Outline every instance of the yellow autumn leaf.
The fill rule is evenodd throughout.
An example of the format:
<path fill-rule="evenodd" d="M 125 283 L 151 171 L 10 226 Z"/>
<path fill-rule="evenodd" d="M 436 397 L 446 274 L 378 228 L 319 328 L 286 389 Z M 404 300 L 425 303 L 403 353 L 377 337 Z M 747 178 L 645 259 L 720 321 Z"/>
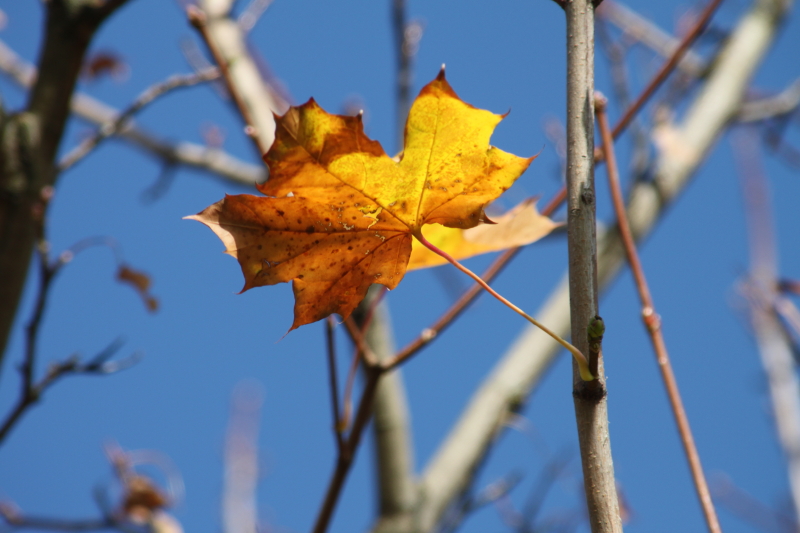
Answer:
<path fill-rule="evenodd" d="M 520 158 L 489 145 L 491 134 L 503 117 L 462 102 L 445 79 L 443 70 L 436 79 L 423 88 L 411 108 L 406 126 L 404 151 L 398 162 L 386 155 L 379 143 L 365 136 L 361 118 L 328 114 L 312 100 L 276 119 L 276 140 L 264 158 L 270 169 L 270 178 L 257 188 L 266 196 L 241 195 L 229 196 L 191 218 L 206 224 L 225 243 L 226 251 L 240 262 L 245 279 L 244 291 L 254 287 L 292 281 L 295 300 L 293 329 L 337 313 L 347 318 L 363 298 L 373 282 L 394 289 L 406 273 L 413 238 L 423 225 L 435 223 L 454 228 L 472 228 L 485 221 L 484 208 L 510 186 L 525 171 L 533 158 Z"/>
<path fill-rule="evenodd" d="M 454 258 L 460 260 L 482 254 L 530 244 L 544 237 L 560 225 L 539 213 L 534 200 L 526 200 L 502 215 L 493 219 L 496 224 L 484 224 L 465 230 L 437 225 L 426 226 L 423 233 L 428 241 Z M 447 262 L 443 257 L 432 252 L 415 239 L 407 269 L 414 270 L 441 265 Z"/>

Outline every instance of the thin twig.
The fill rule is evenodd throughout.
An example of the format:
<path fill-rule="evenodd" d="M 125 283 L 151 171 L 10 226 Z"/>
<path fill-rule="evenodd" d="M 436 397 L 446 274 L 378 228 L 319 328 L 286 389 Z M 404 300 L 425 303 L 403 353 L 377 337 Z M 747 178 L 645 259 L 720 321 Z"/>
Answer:
<path fill-rule="evenodd" d="M 122 259 L 115 241 L 106 237 L 95 237 L 82 240 L 60 254 L 54 262 L 50 260 L 49 245 L 44 235 L 43 215 L 47 203 L 52 195 L 52 188 L 45 187 L 42 192 L 42 202 L 39 207 L 40 215 L 36 229 L 40 282 L 33 313 L 26 327 L 24 356 L 20 368 L 22 384 L 18 401 L 0 425 L 0 443 L 2 443 L 13 428 L 30 407 L 39 401 L 45 390 L 62 377 L 68 374 L 93 374 L 98 375 L 114 373 L 128 368 L 137 362 L 140 356 L 137 354 L 116 362 L 108 361 L 121 347 L 122 342 L 118 339 L 85 363 L 81 363 L 77 355 L 52 364 L 45 375 L 37 382 L 35 377 L 38 342 L 40 330 L 53 282 L 64 266 L 72 260 L 76 254 L 92 246 L 108 246 L 114 253 L 118 264 Z"/>
<path fill-rule="evenodd" d="M 598 93 L 595 97 L 596 116 L 602 138 L 602 149 L 606 159 L 609 183 L 621 238 L 641 302 L 643 322 L 652 342 L 658 365 L 670 402 L 698 496 L 709 531 L 713 533 L 722 533 L 713 504 L 697 450 L 671 365 L 663 337 L 660 316 L 656 313 L 653 301 L 641 264 L 627 217 L 619 180 L 611 130 L 608 123 L 605 98 Z"/>
<path fill-rule="evenodd" d="M 119 133 L 118 137 L 140 147 L 169 164 L 178 163 L 209 172 L 238 184 L 252 186 L 253 183 L 262 182 L 266 179 L 266 170 L 263 165 L 253 165 L 236 158 L 222 150 L 187 142 L 170 143 L 128 123 Z M 100 126 L 114 120 L 119 115 L 119 111 L 84 93 L 75 92 L 71 102 L 71 111 L 78 117 L 93 124 Z M 8 75 L 15 83 L 24 88 L 30 88 L 37 76 L 37 69 L 20 57 L 10 48 L 0 40 L 0 71 Z"/>
<path fill-rule="evenodd" d="M 732 480 L 725 476 L 718 476 L 718 479 L 712 480 L 714 496 L 726 510 L 743 521 L 751 525 L 758 531 L 765 533 L 792 533 L 797 531 L 797 522 L 790 517 L 764 504 L 737 486 Z"/>
<path fill-rule="evenodd" d="M 422 36 L 422 27 L 420 23 L 415 21 L 409 22 L 407 21 L 405 0 L 392 0 L 392 25 L 394 34 L 396 61 L 396 145 L 398 150 L 402 150 L 404 139 L 404 128 L 410 105 L 410 97 L 413 78 L 413 68 L 412 63 L 417 50 L 419 41 Z"/>
<path fill-rule="evenodd" d="M 21 515 L 18 511 L 7 504 L 0 504 L 0 515 L 10 529 L 15 530 L 30 529 L 75 532 L 91 531 L 115 529 L 122 525 L 113 517 L 109 516 L 95 519 L 73 520 L 59 519 Z"/>
<path fill-rule="evenodd" d="M 738 122 L 752 122 L 768 120 L 795 112 L 800 104 L 800 79 L 797 79 L 785 89 L 781 92 L 775 95 L 749 101 L 743 103 L 737 117 Z"/>
<path fill-rule="evenodd" d="M 371 417 L 373 404 L 379 380 L 386 371 L 381 364 L 379 359 L 371 350 L 365 339 L 362 331 L 351 316 L 344 319 L 344 324 L 358 350 L 354 362 L 354 367 L 359 359 L 363 361 L 366 381 L 352 427 L 346 439 L 338 450 L 336 465 L 313 529 L 313 533 L 322 533 L 326 531 L 336 506 L 359 445 L 364 430 Z M 367 312 L 367 319 L 371 313 Z M 380 301 L 380 295 L 376 300 Z"/>
<path fill-rule="evenodd" d="M 671 57 L 680 44 L 681 40 L 668 33 L 644 17 L 624 5 L 614 1 L 606 0 L 602 9 L 598 10 L 597 16 L 610 22 L 622 30 L 624 39 L 638 42 L 649 48 L 664 58 Z M 707 69 L 708 65 L 700 55 L 688 49 L 676 67 L 695 79 L 701 77 Z"/>
<path fill-rule="evenodd" d="M 43 378 L 37 382 L 28 384 L 26 375 L 23 391 L 16 405 L 9 413 L 0 427 L 0 443 L 2 443 L 23 415 L 34 404 L 40 400 L 43 393 L 59 379 L 67 375 L 87 374 L 96 375 L 105 375 L 129 368 L 141 358 L 140 354 L 136 353 L 118 362 L 110 362 L 109 360 L 120 347 L 121 342 L 117 340 L 92 358 L 86 363 L 81 363 L 77 354 L 57 363 L 52 364 Z"/>
<path fill-rule="evenodd" d="M 361 353 L 357 348 L 354 352 L 348 373 L 343 396 L 343 411 L 341 417 L 341 423 L 346 429 L 350 424 L 352 413 L 352 399 L 356 376 L 358 371 L 359 364 L 361 360 Z"/>
<path fill-rule="evenodd" d="M 483 289 L 480 284 L 475 283 L 439 318 L 429 327 L 424 329 L 421 334 L 402 349 L 389 361 L 384 364 L 388 368 L 397 367 L 413 356 L 434 339 L 462 313 L 475 299 L 479 295 L 484 293 Z M 518 254 L 522 247 L 514 247 L 505 251 L 492 263 L 488 269 L 481 274 L 481 278 L 487 282 L 491 282 L 514 257 Z M 563 203 L 566 198 L 566 189 L 562 187 L 541 211 L 542 216 L 551 216 Z"/>
<path fill-rule="evenodd" d="M 614 139 L 618 138 L 627 127 L 635 116 L 676 67 L 686 52 L 703 31 L 717 8 L 723 0 L 711 0 L 692 27 L 683 38 L 677 48 L 654 76 L 637 98 L 626 110 L 614 126 L 611 134 Z M 595 160 L 600 161 L 604 157 L 602 151 L 595 150 Z"/>
<path fill-rule="evenodd" d="M 238 17 L 237 22 L 242 31 L 246 34 L 250 32 L 273 2 L 275 0 L 251 0 L 250 4 L 247 7 Z"/>
<path fill-rule="evenodd" d="M 271 147 L 263 142 L 262 136 L 257 129 L 257 124 L 249 106 L 243 97 L 239 88 L 232 78 L 228 62 L 223 55 L 217 44 L 208 31 L 207 16 L 198 6 L 190 5 L 187 10 L 187 15 L 190 23 L 197 29 L 219 68 L 228 90 L 245 124 L 245 132 L 253 142 L 259 154 L 263 156 Z"/>
<path fill-rule="evenodd" d="M 362 331 L 351 316 L 344 320 L 344 324 L 347 330 L 357 347 L 365 364 L 369 368 L 376 368 L 381 366 L 379 359 L 372 351 L 364 338 L 364 335 Z"/>
<path fill-rule="evenodd" d="M 601 15 L 608 7 L 604 8 L 598 12 L 597 37 L 597 43 L 602 47 L 609 62 L 613 89 L 618 105 L 622 108 L 627 108 L 631 102 L 628 71 L 625 58 L 628 47 L 625 43 L 612 40 L 608 30 L 608 24 Z M 633 152 L 630 159 L 634 169 L 634 175 L 642 175 L 649 164 L 650 155 L 649 144 L 649 135 L 639 120 L 633 120 L 631 126 Z"/>
<path fill-rule="evenodd" d="M 369 366 L 365 369 L 366 381 L 353 426 L 343 448 L 338 455 L 336 465 L 328 486 L 327 491 L 313 528 L 313 533 L 324 533 L 327 529 L 336 506 L 359 445 L 362 434 L 371 416 L 373 402 L 379 380 L 383 373 L 382 368 Z"/>
<path fill-rule="evenodd" d="M 85 157 L 103 141 L 119 133 L 124 127 L 128 125 L 133 117 L 143 109 L 154 101 L 176 89 L 189 87 L 219 78 L 220 74 L 217 68 L 212 67 L 201 72 L 185 75 L 175 75 L 146 89 L 130 106 L 119 114 L 115 119 L 100 126 L 95 134 L 82 142 L 60 160 L 57 171 L 62 172 L 68 169 Z"/>
<path fill-rule="evenodd" d="M 338 382 L 336 363 L 336 357 L 334 327 L 334 322 L 332 317 L 328 317 L 326 321 L 326 334 L 327 354 L 329 373 L 331 400 L 331 404 L 333 415 L 333 426 L 337 447 L 340 452 L 344 445 L 343 432 L 345 428 L 340 417 Z"/>
<path fill-rule="evenodd" d="M 591 381 L 595 378 L 588 369 L 588 361 L 586 357 L 581 351 L 558 335 L 543 324 L 526 313 L 520 308 L 498 293 L 484 280 L 456 260 L 451 256 L 428 241 L 421 232 L 416 232 L 414 235 L 425 247 L 444 258 L 459 270 L 470 277 L 479 284 L 482 288 L 493 296 L 502 303 L 540 329 L 547 334 L 571 353 L 578 364 L 581 372 L 581 378 L 585 381 Z"/>
<path fill-rule="evenodd" d="M 442 524 L 436 529 L 437 533 L 451 533 L 456 532 L 470 514 L 473 514 L 486 506 L 507 498 L 509 494 L 514 488 L 518 486 L 523 477 L 521 473 L 517 471 L 513 471 L 490 483 L 478 491 L 475 495 L 469 494 L 465 495 L 461 502 L 442 520 Z"/>
<path fill-rule="evenodd" d="M 363 351 L 362 352 L 361 346 L 368 346 L 366 335 L 373 318 L 375 310 L 382 300 L 388 289 L 381 285 L 380 291 L 376 296 L 369 301 L 369 305 L 364 316 L 360 319 L 358 323 L 350 316 L 351 323 L 346 325 L 348 334 L 356 347 L 352 359 L 345 386 L 343 401 L 344 409 L 341 416 L 341 423 L 344 431 L 350 423 L 350 419 L 352 412 L 352 397 L 356 376 Z M 353 334 L 354 331 L 361 331 L 360 338 Z M 379 361 L 377 354 L 373 356 L 374 361 Z M 359 307 L 363 306 L 368 300 L 363 300 Z M 370 349 L 370 354 L 374 353 Z"/>
<path fill-rule="evenodd" d="M 519 533 L 526 533 L 538 531 L 534 524 L 541 509 L 546 497 L 566 468 L 571 460 L 572 452 L 562 452 L 551 459 L 545 464 L 527 498 L 520 517 L 522 521 L 521 528 Z"/>

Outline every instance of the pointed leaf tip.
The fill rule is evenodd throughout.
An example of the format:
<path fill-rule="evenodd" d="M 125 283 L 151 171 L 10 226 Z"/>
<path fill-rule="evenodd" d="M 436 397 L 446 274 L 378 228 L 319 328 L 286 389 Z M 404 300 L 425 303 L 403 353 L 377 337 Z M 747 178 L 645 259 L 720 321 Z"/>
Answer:
<path fill-rule="evenodd" d="M 446 65 L 443 63 L 438 74 L 436 78 L 438 80 L 445 80 L 445 73 Z"/>

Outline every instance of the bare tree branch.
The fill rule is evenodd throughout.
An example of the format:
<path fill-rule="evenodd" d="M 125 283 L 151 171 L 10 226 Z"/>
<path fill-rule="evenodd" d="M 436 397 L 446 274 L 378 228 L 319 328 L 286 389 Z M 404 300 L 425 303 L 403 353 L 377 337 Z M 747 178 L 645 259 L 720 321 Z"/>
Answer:
<path fill-rule="evenodd" d="M 251 0 L 248 6 L 238 17 L 237 22 L 239 26 L 245 34 L 249 33 L 260 19 L 263 14 L 267 10 L 274 0 Z"/>
<path fill-rule="evenodd" d="M 114 10 L 124 4 L 126 0 L 115 0 L 99 4 L 94 0 L 74 0 L 70 2 L 49 2 L 45 4 L 46 12 L 43 42 L 38 60 L 39 74 L 33 81 L 25 110 L 7 117 L 0 131 L 1 156 L 4 163 L 0 169 L 0 281 L 0 366 L 2 366 L 6 345 L 21 296 L 35 240 L 36 211 L 42 189 L 54 185 L 58 176 L 55 160 L 70 112 L 70 102 L 83 62 L 86 51 L 97 29 Z"/>
<path fill-rule="evenodd" d="M 663 57 L 669 57 L 673 55 L 680 45 L 682 40 L 674 37 L 634 11 L 616 1 L 606 0 L 597 12 L 597 16 L 607 20 L 622 30 L 625 36 L 637 40 Z M 683 56 L 677 64 L 677 68 L 693 77 L 698 78 L 702 76 L 708 66 L 703 58 L 691 50 L 687 50 Z"/>
<path fill-rule="evenodd" d="M 334 331 L 335 325 L 333 316 L 329 316 L 326 320 L 326 339 L 329 379 L 329 384 L 331 401 L 333 428 L 337 449 L 340 453 L 344 445 L 343 433 L 347 427 L 343 423 L 342 412 L 340 408 L 339 391 L 336 360 L 335 337 Z"/>
<path fill-rule="evenodd" d="M 264 155 L 274 141 L 275 125 L 273 113 L 281 114 L 285 112 L 288 106 L 264 81 L 246 46 L 244 31 L 231 16 L 232 2 L 228 0 L 200 0 L 197 7 L 191 7 L 189 11 L 190 20 L 200 33 L 222 73 L 230 92 L 245 123 L 245 131 L 255 143 L 260 156 Z"/>
<path fill-rule="evenodd" d="M 750 273 L 743 285 L 743 290 L 750 303 L 750 319 L 767 379 L 778 437 L 788 464 L 789 483 L 796 517 L 800 516 L 800 389 L 792 349 L 776 313 L 775 304 L 778 297 L 778 255 L 768 182 L 760 163 L 759 143 L 755 142 L 755 135 L 738 131 L 734 141 L 739 164 L 745 208 L 750 255 Z"/>
<path fill-rule="evenodd" d="M 23 388 L 22 393 L 17 403 L 0 425 L 0 443 L 2 443 L 29 408 L 40 400 L 44 392 L 57 381 L 64 376 L 81 374 L 104 375 L 117 372 L 128 368 L 140 360 L 141 354 L 136 353 L 125 359 L 115 362 L 108 361 L 117 351 L 121 345 L 121 341 L 117 340 L 83 364 L 77 354 L 57 363 L 51 364 L 46 373 L 38 382 L 34 382 L 31 373 L 30 380 L 27 371 L 25 371 Z"/>
<path fill-rule="evenodd" d="M 18 400 L 7 416 L 0 424 L 0 445 L 28 409 L 40 400 L 44 392 L 60 378 L 71 374 L 90 374 L 101 375 L 115 373 L 133 366 L 140 358 L 140 353 L 121 360 L 109 361 L 122 345 L 121 339 L 117 340 L 86 362 L 81 362 L 77 354 L 62 361 L 51 364 L 46 373 L 40 380 L 36 381 L 36 368 L 39 335 L 42 322 L 54 281 L 64 266 L 72 260 L 77 253 L 94 245 L 105 245 L 113 248 L 118 264 L 122 265 L 120 253 L 108 239 L 96 238 L 81 241 L 63 253 L 53 262 L 49 257 L 49 245 L 44 236 L 43 219 L 38 217 L 36 226 L 40 281 L 32 315 L 26 327 L 25 350 L 20 368 L 21 380 L 20 395 Z M 42 216 L 50 197 L 43 194 Z M 52 192 L 52 187 L 44 190 Z"/>
<path fill-rule="evenodd" d="M 679 126 L 668 128 L 674 133 L 671 145 L 692 147 L 692 158 L 676 158 L 668 144 L 659 155 L 654 182 L 638 182 L 632 190 L 628 206 L 628 216 L 634 236 L 640 240 L 651 231 L 664 211 L 685 187 L 729 121 L 737 112 L 754 70 L 760 63 L 773 40 L 777 29 L 792 3 L 782 0 L 758 0 L 742 18 L 714 62 L 707 79 Z M 505 354 L 475 393 L 450 432 L 424 470 L 421 489 L 426 496 L 421 513 L 428 518 L 424 523 L 428 531 L 468 484 L 472 474 L 486 455 L 508 416 L 523 403 L 560 351 L 558 345 L 542 332 L 528 326 Z M 598 280 L 600 287 L 607 287 L 624 263 L 624 252 L 616 232 L 610 231 L 598 236 Z M 536 315 L 562 336 L 569 335 L 569 309 L 567 284 L 563 279 Z"/>
<path fill-rule="evenodd" d="M 86 139 L 62 158 L 58 166 L 59 172 L 64 172 L 89 154 L 104 140 L 116 134 L 129 123 L 132 117 L 154 101 L 170 92 L 180 88 L 189 87 L 219 78 L 219 71 L 214 67 L 201 72 L 188 75 L 175 75 L 163 82 L 154 85 L 143 92 L 128 108 L 121 112 L 114 121 L 103 124 L 93 136 Z"/>
<path fill-rule="evenodd" d="M 584 354 L 591 352 L 587 333 L 590 323 L 598 314 L 596 226 L 594 176 L 594 8 L 589 0 L 574 0 L 566 5 L 567 33 L 567 111 L 567 222 L 571 331 L 571 338 L 576 347 Z M 593 533 L 622 533 L 608 426 L 607 402 L 603 361 L 599 350 L 594 350 L 596 357 L 590 360 L 592 373 L 595 379 L 587 382 L 581 377 L 577 364 L 573 362 L 573 394 L 589 521 Z M 643 94 L 637 102 L 645 100 L 648 94 Z M 635 112 L 635 104 L 629 113 L 631 118 Z M 626 124 L 623 118 L 620 122 L 623 130 Z"/>
<path fill-rule="evenodd" d="M 634 103 L 627 108 L 624 115 L 615 124 L 612 135 L 615 139 L 622 132 L 644 104 L 662 84 L 679 63 L 694 42 L 702 33 L 722 0 L 710 0 L 697 20 L 664 63 L 648 85 L 642 92 Z"/>
<path fill-rule="evenodd" d="M 397 531 L 411 527 L 413 516 L 412 512 L 417 500 L 417 488 L 414 476 L 414 458 L 410 419 L 402 376 L 398 368 L 383 375 L 378 385 L 374 402 L 374 428 L 378 485 L 379 511 L 377 531 Z M 393 336 L 390 327 L 391 323 L 387 303 L 383 300 L 377 304 L 366 332 L 366 340 L 380 362 L 388 360 L 395 352 Z M 369 305 L 378 286 L 374 286 L 365 302 Z"/>
<path fill-rule="evenodd" d="M 776 95 L 746 102 L 743 104 L 737 117 L 738 122 L 754 122 L 771 119 L 797 111 L 800 104 L 800 80 L 799 78 L 780 93 Z"/>
<path fill-rule="evenodd" d="M 23 515 L 18 512 L 7 504 L 0 504 L 0 516 L 11 530 L 22 530 L 26 529 L 47 530 L 75 532 L 94 531 L 116 529 L 118 525 L 117 521 L 113 517 L 79 520 L 67 520 Z"/>
<path fill-rule="evenodd" d="M 606 100 L 600 93 L 596 93 L 595 102 L 597 118 L 602 138 L 602 148 L 605 155 L 609 186 L 618 223 L 619 232 L 633 276 L 642 307 L 641 312 L 644 325 L 649 334 L 656 358 L 673 412 L 695 486 L 699 501 L 704 513 L 709 531 L 713 533 L 722 533 L 694 439 L 672 367 L 664 339 L 660 317 L 656 310 L 627 218 L 618 173 L 612 136 L 606 112 Z"/>
<path fill-rule="evenodd" d="M 136 126 L 132 120 L 118 131 L 118 137 L 138 146 L 170 165 L 179 164 L 209 172 L 240 185 L 251 186 L 266 180 L 267 172 L 263 164 L 256 165 L 245 162 L 221 150 L 187 142 L 172 143 L 160 139 Z M 98 126 L 114 122 L 121 113 L 117 110 L 84 93 L 74 93 L 71 105 L 72 112 L 79 118 Z M 0 40 L 0 71 L 9 75 L 20 87 L 29 88 L 37 74 L 36 68 L 23 60 Z"/>

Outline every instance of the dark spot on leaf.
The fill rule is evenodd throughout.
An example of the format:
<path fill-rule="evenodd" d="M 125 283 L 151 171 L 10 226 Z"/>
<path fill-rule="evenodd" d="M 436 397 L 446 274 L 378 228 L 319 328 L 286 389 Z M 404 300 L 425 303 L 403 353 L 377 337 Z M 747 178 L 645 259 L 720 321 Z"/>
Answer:
<path fill-rule="evenodd" d="M 280 216 L 284 216 L 285 212 L 281 210 L 277 210 L 277 212 Z"/>
<path fill-rule="evenodd" d="M 308 226 L 305 231 L 310 234 L 314 232 L 314 226 L 312 225 L 310 226 Z"/>

